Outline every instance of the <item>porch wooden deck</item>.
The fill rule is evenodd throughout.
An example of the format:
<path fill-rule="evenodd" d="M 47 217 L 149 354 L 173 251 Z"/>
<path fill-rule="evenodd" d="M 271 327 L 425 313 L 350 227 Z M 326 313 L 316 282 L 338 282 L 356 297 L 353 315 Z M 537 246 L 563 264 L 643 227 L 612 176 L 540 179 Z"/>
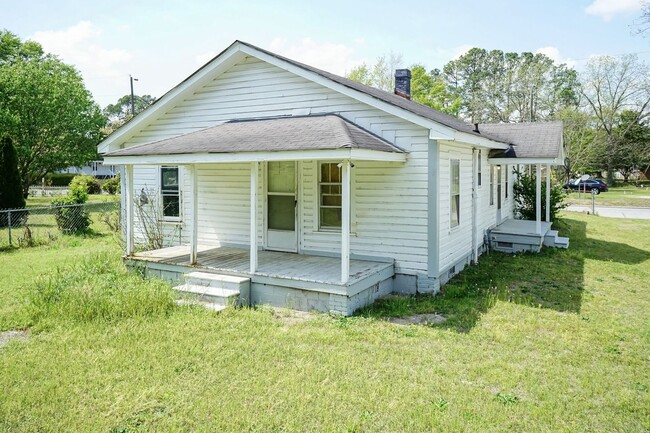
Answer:
<path fill-rule="evenodd" d="M 219 247 L 198 245 L 197 265 L 191 265 L 189 260 L 190 246 L 183 245 L 136 253 L 126 261 L 147 263 L 149 267 L 167 271 L 188 272 L 196 270 L 204 270 L 216 273 L 249 277 L 253 283 L 277 284 L 300 289 L 343 294 L 350 296 L 370 286 L 393 276 L 395 267 L 392 262 L 350 259 L 350 278 L 345 284 L 340 281 L 341 258 L 262 250 L 258 252 L 258 268 L 252 275 L 250 271 L 250 254 L 249 249 L 226 246 Z"/>
<path fill-rule="evenodd" d="M 508 219 L 500 224 L 490 231 L 490 240 L 491 248 L 497 251 L 509 253 L 515 253 L 527 251 L 539 252 L 543 246 L 567 248 L 569 242 L 568 238 L 559 237 L 557 230 L 551 230 L 552 224 L 549 222 L 541 222 L 541 228 L 540 233 L 536 233 L 536 221 Z"/>

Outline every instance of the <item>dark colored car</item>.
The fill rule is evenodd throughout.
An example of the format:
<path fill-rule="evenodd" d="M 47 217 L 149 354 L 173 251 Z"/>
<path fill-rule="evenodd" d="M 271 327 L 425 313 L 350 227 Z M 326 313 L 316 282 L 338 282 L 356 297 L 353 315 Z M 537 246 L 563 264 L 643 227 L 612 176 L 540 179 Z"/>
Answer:
<path fill-rule="evenodd" d="M 599 179 L 588 179 L 584 180 L 574 181 L 567 183 L 562 187 L 566 190 L 585 191 L 593 192 L 597 194 L 608 191 L 607 184 L 603 181 Z"/>

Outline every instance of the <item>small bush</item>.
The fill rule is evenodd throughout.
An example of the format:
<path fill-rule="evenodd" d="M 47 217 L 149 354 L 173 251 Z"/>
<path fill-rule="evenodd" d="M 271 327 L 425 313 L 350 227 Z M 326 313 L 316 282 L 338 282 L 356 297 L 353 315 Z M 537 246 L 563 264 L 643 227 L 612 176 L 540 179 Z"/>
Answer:
<path fill-rule="evenodd" d="M 120 180 L 119 176 L 117 176 L 112 178 L 105 181 L 102 186 L 104 190 L 105 191 L 109 194 L 113 195 L 120 191 Z"/>
<path fill-rule="evenodd" d="M 515 201 L 515 212 L 519 213 L 523 219 L 532 220 L 536 220 L 536 181 L 534 176 L 527 173 L 514 170 L 518 180 L 513 186 L 514 197 Z M 557 220 L 559 212 L 569 204 L 563 202 L 566 196 L 562 189 L 562 185 L 551 186 L 550 197 L 550 218 L 552 223 Z M 546 211 L 546 184 L 543 180 L 541 187 L 541 214 L 543 218 Z"/>
<path fill-rule="evenodd" d="M 29 311 L 32 323 L 36 330 L 40 330 L 67 323 L 72 324 L 95 321 L 111 322 L 127 318 L 145 317 L 167 314 L 175 308 L 174 295 L 169 285 L 161 280 L 151 279 L 144 279 L 136 273 L 128 272 L 118 258 L 106 253 L 102 253 L 87 258 L 76 264 L 61 268 L 37 279 L 35 285 L 29 296 Z"/>
<path fill-rule="evenodd" d="M 65 234 L 76 234 L 88 231 L 91 223 L 89 212 L 83 205 L 86 201 L 88 196 L 85 183 L 81 181 L 77 182 L 73 181 L 70 185 L 70 192 L 65 196 L 55 198 L 52 202 L 52 206 L 58 206 L 54 213 L 58 228 Z"/>
<path fill-rule="evenodd" d="M 86 194 L 100 194 L 102 189 L 99 181 L 95 177 L 88 175 L 79 175 L 74 177 L 70 183 L 70 188 L 80 191 L 85 191 Z"/>
<path fill-rule="evenodd" d="M 68 186 L 72 180 L 76 175 L 72 174 L 62 173 L 48 173 L 45 177 L 45 181 L 46 185 L 51 186 L 60 187 L 64 186 Z"/>

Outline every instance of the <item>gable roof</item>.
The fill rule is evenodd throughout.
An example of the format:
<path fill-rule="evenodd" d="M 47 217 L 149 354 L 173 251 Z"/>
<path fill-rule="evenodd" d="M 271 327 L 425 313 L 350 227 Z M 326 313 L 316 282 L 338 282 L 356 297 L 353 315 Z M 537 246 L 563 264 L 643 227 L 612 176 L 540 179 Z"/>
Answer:
<path fill-rule="evenodd" d="M 560 121 L 548 122 L 511 123 L 495 124 L 481 124 L 479 128 L 493 136 L 499 137 L 503 141 L 510 143 L 512 147 L 506 151 L 494 150 L 490 152 L 490 158 L 530 158 L 557 159 L 559 163 L 563 158 L 563 123 Z"/>
<path fill-rule="evenodd" d="M 317 68 L 293 60 L 263 49 L 242 41 L 235 41 L 243 45 L 288 63 L 316 74 L 334 82 L 363 93 L 377 99 L 448 127 L 458 131 L 499 141 L 502 141 L 496 137 L 492 137 L 488 134 L 483 134 L 474 130 L 474 126 L 467 123 L 455 117 L 395 94 L 363 84 Z"/>
<path fill-rule="evenodd" d="M 205 84 L 246 56 L 252 56 L 318 83 L 372 106 L 429 129 L 431 138 L 454 140 L 458 138 L 463 142 L 472 143 L 491 148 L 506 148 L 507 144 L 494 137 L 474 131 L 472 126 L 454 117 L 394 94 L 370 87 L 322 70 L 300 63 L 241 41 L 236 41 L 226 49 L 160 98 L 146 110 L 140 113 L 115 131 L 98 145 L 99 153 L 105 153 L 117 145 L 125 143 L 138 131 L 138 127 L 147 125 L 147 121 L 155 121 L 156 117 L 174 107 L 175 103 Z M 461 133 L 460 137 L 455 136 L 456 132 Z"/>
<path fill-rule="evenodd" d="M 378 136 L 351 123 L 337 115 L 327 115 L 286 117 L 232 121 L 198 131 L 151 143 L 142 144 L 108 153 L 107 157 L 120 156 L 168 155 L 256 152 L 268 152 L 314 150 L 359 149 L 396 153 L 404 153 L 404 151 Z"/>

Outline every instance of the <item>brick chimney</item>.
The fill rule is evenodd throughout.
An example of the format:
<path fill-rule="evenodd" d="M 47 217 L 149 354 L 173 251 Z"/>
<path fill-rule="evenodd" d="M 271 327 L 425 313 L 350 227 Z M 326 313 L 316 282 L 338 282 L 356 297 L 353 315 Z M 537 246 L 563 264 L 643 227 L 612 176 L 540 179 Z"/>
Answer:
<path fill-rule="evenodd" d="M 410 83 L 411 85 L 411 71 L 408 69 L 397 69 L 395 72 L 395 86 L 394 93 L 399 96 L 403 97 L 410 100 L 411 98 Z"/>

